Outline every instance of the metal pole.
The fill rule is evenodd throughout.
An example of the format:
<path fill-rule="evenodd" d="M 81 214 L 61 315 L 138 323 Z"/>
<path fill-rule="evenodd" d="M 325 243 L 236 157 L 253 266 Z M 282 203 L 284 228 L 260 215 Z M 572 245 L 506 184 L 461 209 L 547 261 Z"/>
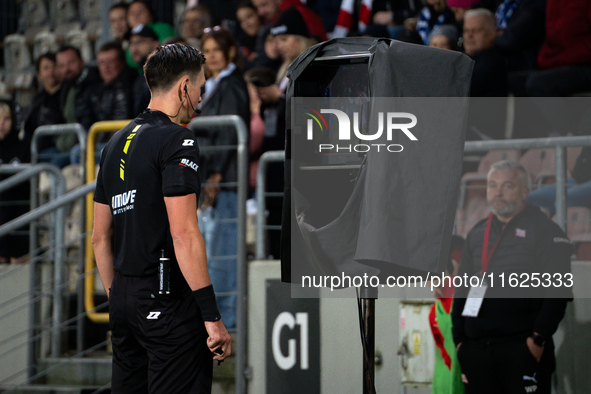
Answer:
<path fill-rule="evenodd" d="M 375 301 L 378 296 L 378 292 L 376 288 L 360 288 L 360 297 L 362 305 L 362 309 L 363 327 L 365 344 L 362 348 L 363 354 L 363 394 L 375 394 Z"/>
<path fill-rule="evenodd" d="M 34 164 L 38 162 L 38 145 L 40 138 L 68 133 L 76 133 L 80 147 L 80 157 L 85 159 L 87 147 L 87 133 L 82 124 L 75 124 L 47 125 L 38 127 L 34 132 L 31 143 L 31 162 Z M 80 278 L 77 284 L 77 310 L 78 314 L 83 313 L 84 309 L 83 302 L 84 296 L 83 279 L 82 274 L 84 271 L 84 250 L 85 246 L 84 239 L 80 239 L 80 255 L 79 272 Z M 77 348 L 78 352 L 82 351 L 83 339 L 84 320 L 81 319 L 77 321 Z M 37 246 L 37 227 L 34 221 L 30 223 L 30 250 L 35 250 Z M 37 197 L 37 179 L 31 179 L 31 209 L 36 208 L 38 204 Z M 86 166 L 82 165 L 81 170 L 82 183 L 84 183 L 86 178 Z M 81 229 L 86 228 L 84 227 L 84 214 L 81 219 Z M 101 1 L 101 13 L 105 5 L 105 1 Z M 106 12 L 108 25 L 108 9 L 110 5 L 110 0 Z M 85 204 L 85 199 L 82 203 Z"/>
<path fill-rule="evenodd" d="M 110 25 L 108 13 L 110 8 L 112 4 L 112 0 L 101 0 L 101 6 L 100 10 L 101 16 L 101 27 L 102 33 L 100 38 L 97 37 L 100 41 L 101 44 L 108 42 L 110 38 Z"/>
<path fill-rule="evenodd" d="M 248 133 L 246 126 L 241 118 L 236 115 L 225 115 L 223 116 L 199 117 L 194 119 L 189 125 L 190 129 L 224 126 L 233 126 L 236 130 L 238 139 L 237 152 L 238 180 L 237 195 L 238 202 L 237 237 L 237 285 L 236 318 L 237 335 L 235 381 L 237 394 L 246 394 L 246 344 L 247 336 L 246 313 L 247 281 L 246 242 L 246 199 L 248 183 L 248 149 L 247 145 Z"/>
<path fill-rule="evenodd" d="M 366 351 L 363 355 L 363 394 L 375 394 L 375 389 L 374 385 L 375 379 L 375 299 L 362 299 L 362 312 L 364 319 L 364 328 L 366 337 Z"/>
<path fill-rule="evenodd" d="M 268 195 L 266 192 L 266 170 L 269 162 L 285 161 L 285 151 L 270 151 L 264 153 L 259 159 L 257 171 L 257 183 L 256 194 L 257 206 L 256 229 L 256 244 L 255 259 L 266 259 L 265 226 L 266 196 Z"/>
<path fill-rule="evenodd" d="M 59 207 L 55 213 L 52 212 L 52 217 L 54 233 L 51 239 L 51 244 L 54 249 L 54 284 L 53 303 L 52 326 L 52 356 L 57 357 L 61 352 L 60 330 L 59 325 L 62 319 L 63 313 L 63 303 L 60 286 L 63 281 L 63 259 L 64 211 L 64 207 Z M 41 163 L 29 167 L 1 182 L 0 183 L 0 192 L 11 188 L 36 176 L 41 172 L 46 171 L 50 173 L 52 180 L 51 194 L 53 202 L 65 192 L 65 181 L 61 172 L 56 166 L 46 163 Z M 0 236 L 20 227 L 30 222 L 23 223 L 20 225 L 14 223 L 32 212 L 30 212 L 0 227 Z"/>
<path fill-rule="evenodd" d="M 55 200 L 43 205 L 5 224 L 0 227 L 0 237 L 4 236 L 15 229 L 34 221 L 56 209 L 67 205 L 91 192 L 93 192 L 96 186 L 96 181 L 92 181 L 60 197 Z M 0 188 L 2 184 L 0 181 Z"/>
<path fill-rule="evenodd" d="M 37 303 L 35 302 L 37 294 L 34 290 L 36 287 L 36 273 L 37 261 L 33 252 L 36 248 L 36 246 L 32 232 L 34 226 L 30 223 L 29 227 L 30 231 L 29 244 L 30 257 L 29 276 L 29 301 L 30 307 L 28 313 L 29 324 L 28 325 L 28 341 L 29 345 L 27 349 L 27 378 L 31 377 L 36 373 L 35 366 L 36 353 L 34 337 L 35 337 L 36 315 L 37 311 L 36 307 Z M 9 165 L 0 165 L 0 173 L 7 173 L 14 174 L 32 166 L 29 164 L 22 164 L 16 165 L 13 164 Z M 31 179 L 31 200 L 33 193 L 33 182 Z M 32 200 L 30 203 L 30 209 L 33 209 Z"/>
<path fill-rule="evenodd" d="M 464 152 L 472 152 L 507 149 L 520 149 L 543 148 L 553 148 L 558 146 L 562 147 L 575 146 L 591 146 L 591 136 L 579 136 L 577 137 L 556 137 L 546 138 L 526 139 L 504 140 L 472 141 L 465 142 L 465 147 Z"/>
<path fill-rule="evenodd" d="M 567 202 L 566 187 L 566 148 L 558 146 L 556 148 L 556 214 L 557 223 L 566 233 L 566 206 Z"/>

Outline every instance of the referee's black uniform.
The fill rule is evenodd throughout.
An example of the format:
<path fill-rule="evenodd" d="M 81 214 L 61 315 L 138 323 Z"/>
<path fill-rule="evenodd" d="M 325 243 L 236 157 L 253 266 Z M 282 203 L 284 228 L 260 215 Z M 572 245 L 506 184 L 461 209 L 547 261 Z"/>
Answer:
<path fill-rule="evenodd" d="M 199 197 L 200 185 L 198 174 L 199 151 L 193 135 L 189 130 L 174 123 L 163 112 L 147 110 L 111 138 L 102 155 L 94 200 L 99 203 L 109 205 L 113 218 L 114 268 L 116 272 L 110 291 L 109 309 L 113 348 L 113 372 L 112 389 L 114 394 L 151 393 L 210 393 L 213 365 L 212 355 L 206 344 L 207 333 L 198 307 L 176 261 L 164 197 L 180 196 L 195 193 Z M 159 257 L 163 248 L 170 258 L 170 294 L 159 294 Z"/>

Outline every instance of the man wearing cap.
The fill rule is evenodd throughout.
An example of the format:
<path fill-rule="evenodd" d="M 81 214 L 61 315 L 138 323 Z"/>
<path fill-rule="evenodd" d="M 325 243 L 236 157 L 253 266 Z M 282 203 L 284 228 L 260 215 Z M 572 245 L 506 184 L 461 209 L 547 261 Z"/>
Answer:
<path fill-rule="evenodd" d="M 134 101 L 132 115 L 136 116 L 147 107 L 147 105 L 150 100 L 150 92 L 145 80 L 142 76 L 143 74 L 142 68 L 149 54 L 160 46 L 157 34 L 149 27 L 141 24 L 133 28 L 131 32 L 129 50 L 135 67 L 141 75 L 134 81 L 133 92 Z"/>

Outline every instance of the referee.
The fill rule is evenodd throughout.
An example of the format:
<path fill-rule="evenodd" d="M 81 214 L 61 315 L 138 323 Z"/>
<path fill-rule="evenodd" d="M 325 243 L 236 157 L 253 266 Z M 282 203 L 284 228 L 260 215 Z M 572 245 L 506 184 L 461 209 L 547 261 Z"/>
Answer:
<path fill-rule="evenodd" d="M 193 106 L 200 102 L 200 90 L 205 81 L 202 66 L 206 60 L 198 50 L 177 43 L 156 49 L 144 64 L 144 74 L 151 93 L 150 107 L 113 136 L 103 151 L 94 199 L 95 203 L 94 231 L 92 238 L 97 265 L 104 287 L 109 290 L 109 309 L 113 351 L 112 394 L 154 393 L 211 393 L 213 360 L 223 360 L 231 354 L 231 339 L 221 319 L 208 273 L 204 242 L 197 223 L 197 201 L 200 191 L 198 172 L 199 150 L 193 134 L 178 124 L 189 122 L 194 111 Z"/>

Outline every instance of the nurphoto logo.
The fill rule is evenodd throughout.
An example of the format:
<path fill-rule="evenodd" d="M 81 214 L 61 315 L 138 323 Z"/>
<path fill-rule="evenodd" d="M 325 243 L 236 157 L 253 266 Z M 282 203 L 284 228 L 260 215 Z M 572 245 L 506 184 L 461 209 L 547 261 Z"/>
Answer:
<path fill-rule="evenodd" d="M 338 137 L 339 143 L 318 143 L 318 153 L 360 152 L 362 153 L 372 150 L 394 152 L 402 152 L 404 148 L 401 144 L 370 143 L 348 144 L 345 142 L 350 142 L 352 137 L 351 128 L 356 138 L 361 141 L 375 141 L 381 139 L 385 128 L 387 141 L 392 141 L 394 132 L 401 131 L 411 141 L 418 141 L 417 137 L 409 130 L 416 126 L 418 121 L 416 116 L 407 112 L 377 112 L 378 128 L 374 134 L 361 133 L 360 129 L 359 112 L 353 112 L 353 117 L 352 128 L 350 117 L 343 111 L 335 109 L 320 109 L 320 112 L 308 107 L 303 107 L 305 111 L 304 113 L 310 117 L 307 121 L 307 140 L 314 140 L 314 129 L 319 130 L 324 135 L 330 133 L 327 121 L 322 114 L 331 114 L 335 116 L 338 123 Z M 401 119 L 409 120 L 410 122 L 400 122 Z"/>

